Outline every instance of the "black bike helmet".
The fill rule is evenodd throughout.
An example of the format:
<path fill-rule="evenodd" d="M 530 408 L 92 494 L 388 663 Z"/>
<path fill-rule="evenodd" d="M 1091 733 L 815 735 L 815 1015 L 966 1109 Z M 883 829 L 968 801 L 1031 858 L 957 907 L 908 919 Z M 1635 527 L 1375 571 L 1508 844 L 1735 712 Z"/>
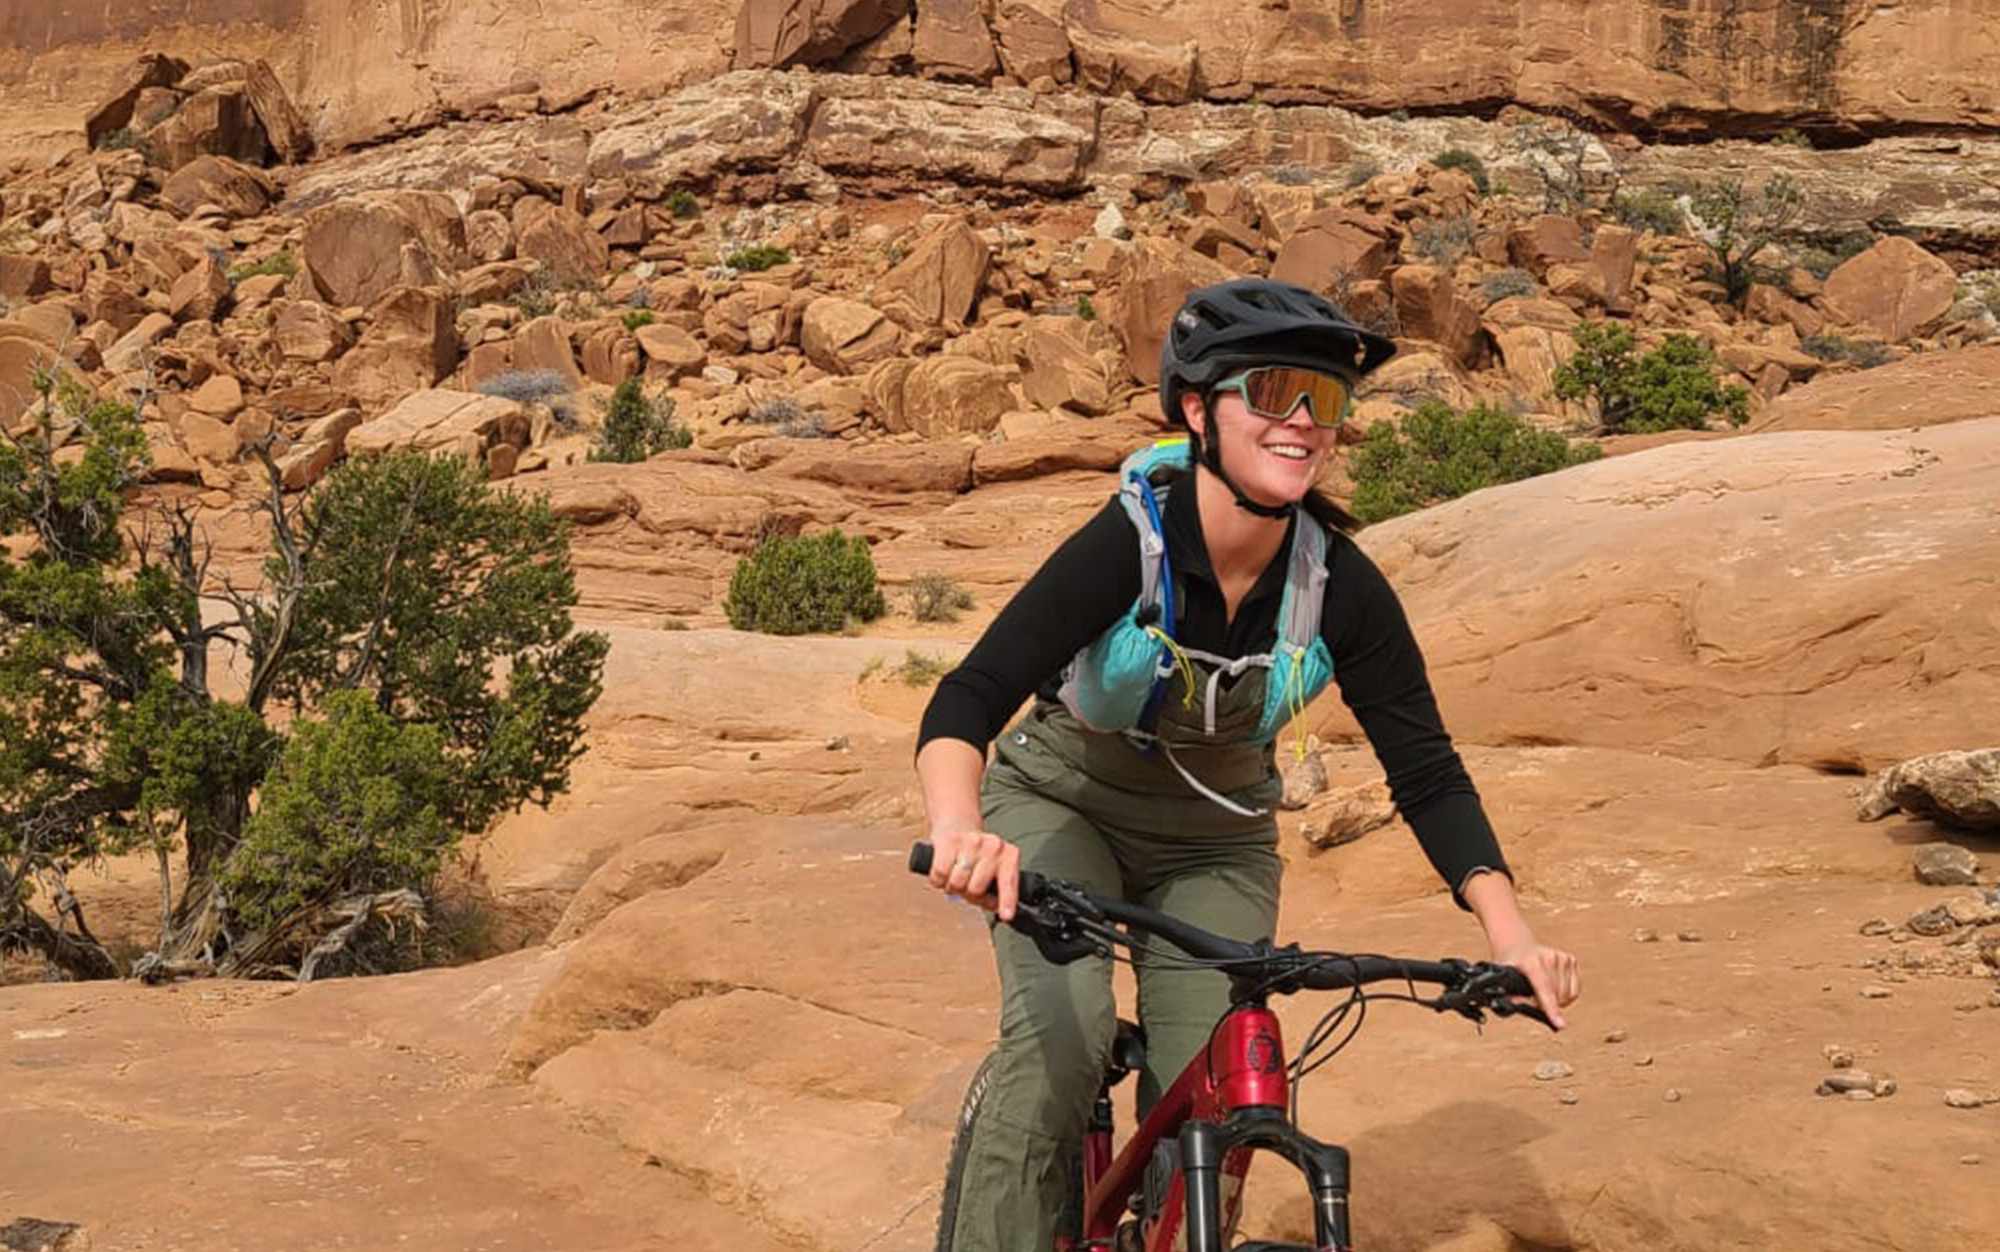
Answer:
<path fill-rule="evenodd" d="M 1201 392 L 1239 368 L 1258 365 L 1290 365 L 1338 374 L 1353 385 L 1396 353 L 1394 341 L 1357 325 L 1342 309 L 1310 290 L 1282 281 L 1246 277 L 1196 289 L 1187 296 L 1163 339 L 1159 393 L 1165 417 L 1171 425 L 1185 426 L 1182 397 L 1190 386 Z M 1216 440 L 1201 440 L 1201 460 L 1229 487 L 1239 506 L 1262 516 L 1279 517 L 1290 512 L 1250 501 L 1221 468 Z"/>
<path fill-rule="evenodd" d="M 1161 403 L 1169 423 L 1184 424 L 1180 395 L 1190 386 L 1203 390 L 1241 365 L 1285 364 L 1337 373 L 1354 383 L 1389 359 L 1397 351 L 1392 340 L 1356 325 L 1341 308 L 1305 288 L 1276 280 L 1245 277 L 1191 291 L 1174 318 L 1163 341 L 1160 374 Z"/>

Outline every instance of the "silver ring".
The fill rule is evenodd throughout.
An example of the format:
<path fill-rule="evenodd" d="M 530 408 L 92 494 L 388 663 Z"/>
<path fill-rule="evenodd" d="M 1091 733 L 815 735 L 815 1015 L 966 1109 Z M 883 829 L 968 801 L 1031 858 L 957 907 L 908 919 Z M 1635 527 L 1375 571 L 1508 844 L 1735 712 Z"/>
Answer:
<path fill-rule="evenodd" d="M 954 869 L 959 870 L 968 870 L 974 867 L 976 862 L 971 858 L 961 853 L 953 862 Z"/>

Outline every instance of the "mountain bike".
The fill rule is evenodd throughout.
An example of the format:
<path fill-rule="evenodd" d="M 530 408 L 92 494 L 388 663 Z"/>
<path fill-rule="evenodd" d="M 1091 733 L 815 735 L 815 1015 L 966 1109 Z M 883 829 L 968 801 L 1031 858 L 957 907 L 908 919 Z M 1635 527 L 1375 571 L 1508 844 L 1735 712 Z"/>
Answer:
<path fill-rule="evenodd" d="M 1033 940 L 1044 958 L 1063 965 L 1086 956 L 1117 958 L 1119 948 L 1156 962 L 1220 971 L 1230 979 L 1230 1006 L 1207 1043 L 1114 1156 L 1111 1090 L 1144 1062 L 1143 1034 L 1121 1020 L 1105 1075 L 1088 1120 L 1069 1201 L 1059 1220 L 1056 1252 L 1224 1252 L 1240 1212 L 1241 1186 L 1255 1152 L 1272 1153 L 1299 1169 L 1311 1194 L 1315 1242 L 1311 1245 L 1254 1241 L 1234 1245 L 1233 1252 L 1351 1252 L 1348 1151 L 1307 1136 L 1297 1125 L 1297 1096 L 1302 1080 L 1338 1052 L 1358 1031 L 1370 1000 L 1402 1000 L 1483 1023 L 1486 1016 L 1525 1016 L 1549 1026 L 1525 976 L 1511 966 L 1454 959 L 1429 961 L 1322 951 L 1227 939 L 1151 909 L 1097 895 L 1081 885 L 1022 871 L 1014 927 Z M 951 1146 L 937 1252 L 950 1252 L 960 1179 L 972 1124 L 989 1087 L 991 1057 L 970 1083 Z M 1348 991 L 1315 1025 L 1296 1056 L 1288 1062 L 1270 997 L 1303 991 Z M 909 856 L 911 872 L 929 874 L 933 848 L 918 842 Z M 1364 991 L 1379 983 L 1402 983 L 1400 991 Z M 1147 945 L 1147 935 L 1171 943 L 1177 952 Z M 1415 993 L 1420 984 L 1440 989 L 1429 999 Z"/>

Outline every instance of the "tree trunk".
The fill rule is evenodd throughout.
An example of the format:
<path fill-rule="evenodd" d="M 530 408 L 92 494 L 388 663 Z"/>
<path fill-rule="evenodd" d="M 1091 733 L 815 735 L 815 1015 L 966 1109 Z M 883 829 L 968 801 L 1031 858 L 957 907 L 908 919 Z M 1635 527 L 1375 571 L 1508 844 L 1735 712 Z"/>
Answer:
<path fill-rule="evenodd" d="M 32 909 L 18 905 L 12 919 L 0 924 L 0 948 L 17 943 L 38 952 L 67 978 L 78 981 L 120 978 L 121 973 L 108 951 L 90 933 L 84 924 L 80 912 L 73 910 L 70 916 L 79 934 L 57 928 Z"/>

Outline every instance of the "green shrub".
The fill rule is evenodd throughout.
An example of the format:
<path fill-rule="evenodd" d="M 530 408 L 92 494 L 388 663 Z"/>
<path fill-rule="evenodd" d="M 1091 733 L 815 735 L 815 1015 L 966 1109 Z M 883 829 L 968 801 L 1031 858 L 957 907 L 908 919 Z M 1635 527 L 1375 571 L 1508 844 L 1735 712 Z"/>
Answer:
<path fill-rule="evenodd" d="M 674 217 L 684 219 L 698 216 L 701 211 L 700 203 L 692 193 L 684 189 L 676 189 L 665 199 L 665 204 Z"/>
<path fill-rule="evenodd" d="M 974 604 L 973 597 L 957 580 L 943 573 L 926 572 L 915 575 L 912 579 L 909 588 L 912 616 L 919 622 L 951 622 L 956 620 L 960 612 L 971 609 Z"/>
<path fill-rule="evenodd" d="M 1345 174 L 1344 185 L 1349 190 L 1360 188 L 1382 173 L 1381 165 L 1371 158 L 1363 158 L 1350 164 Z"/>
<path fill-rule="evenodd" d="M 298 266 L 295 258 L 289 249 L 283 249 L 256 263 L 248 263 L 232 267 L 226 273 L 232 284 L 254 277 L 265 276 L 281 276 L 289 279 L 298 273 Z"/>
<path fill-rule="evenodd" d="M 319 719 L 294 722 L 291 738 L 259 791 L 257 807 L 218 876 L 233 913 L 253 928 L 265 929 L 301 906 L 331 903 L 330 893 L 362 893 L 428 883 L 459 836 L 444 817 L 456 774 L 445 754 L 443 738 L 434 726 L 401 723 L 378 709 L 371 693 L 348 690 L 330 694 Z"/>
<path fill-rule="evenodd" d="M 599 430 L 588 454 L 588 460 L 635 464 L 665 450 L 689 447 L 692 443 L 692 433 L 674 423 L 675 401 L 665 394 L 647 397 L 638 378 L 630 378 L 615 388 Z"/>
<path fill-rule="evenodd" d="M 1592 399 L 1602 427 L 1608 433 L 1647 433 L 1676 429 L 1705 429 L 1710 418 L 1719 415 L 1736 425 L 1747 418 L 1748 393 L 1743 387 L 1720 383 L 1714 353 L 1703 343 L 1685 334 L 1670 335 L 1659 347 L 1638 358 L 1631 329 L 1612 322 L 1584 322 L 1572 331 L 1579 350 L 1554 371 L 1555 396 L 1564 400 Z"/>
<path fill-rule="evenodd" d="M 136 151 L 150 164 L 156 163 L 155 153 L 149 140 L 139 131 L 129 126 L 114 129 L 100 136 L 96 146 L 99 151 Z"/>
<path fill-rule="evenodd" d="M 1077 317 L 1082 320 L 1088 322 L 1097 320 L 1098 314 L 1088 294 L 1080 294 L 1076 300 L 1075 311 Z"/>
<path fill-rule="evenodd" d="M 1372 427 L 1358 448 L 1354 462 L 1353 512 L 1362 522 L 1376 522 L 1468 494 L 1481 488 L 1512 482 L 1597 459 L 1602 451 L 1594 442 L 1572 446 L 1559 434 L 1537 429 L 1517 415 L 1481 404 L 1461 413 L 1440 401 L 1430 400 L 1397 423 L 1382 422 Z"/>
<path fill-rule="evenodd" d="M 886 611 L 871 552 L 864 538 L 845 536 L 837 530 L 810 537 L 773 536 L 764 540 L 735 567 L 724 608 L 733 628 L 783 635 L 840 631 L 851 618 L 870 622 Z"/>
<path fill-rule="evenodd" d="M 1811 151 L 1815 146 L 1810 136 L 1795 126 L 1788 126 L 1775 133 L 1770 141 L 1773 145 L 1797 147 Z"/>
<path fill-rule="evenodd" d="M 1478 155 L 1462 148 L 1449 148 L 1432 158 L 1431 164 L 1440 169 L 1457 169 L 1471 176 L 1479 192 L 1484 195 L 1490 192 L 1491 186 L 1488 175 L 1482 160 Z"/>
<path fill-rule="evenodd" d="M 641 327 L 653 324 L 656 319 L 654 314 L 650 310 L 634 308 L 621 315 L 621 322 L 628 331 L 635 331 Z"/>
<path fill-rule="evenodd" d="M 1411 237 L 1413 248 L 1423 259 L 1442 269 L 1450 270 L 1471 246 L 1474 224 L 1469 216 L 1461 214 L 1432 220 L 1419 221 L 1413 227 Z"/>
<path fill-rule="evenodd" d="M 1685 228 L 1686 220 L 1682 209 L 1675 197 L 1662 190 L 1645 190 L 1630 193 L 1620 192 L 1612 198 L 1611 211 L 1616 220 L 1627 227 L 1660 235 L 1680 234 Z"/>
<path fill-rule="evenodd" d="M 1510 268 L 1487 275 L 1482 282 L 1481 288 L 1486 304 L 1490 306 L 1504 299 L 1535 295 L 1540 291 L 1537 283 L 1527 271 L 1516 268 Z"/>
<path fill-rule="evenodd" d="M 770 245 L 759 244 L 743 248 L 728 254 L 723 262 L 732 269 L 749 272 L 761 272 L 790 262 L 792 258 L 787 249 Z"/>

